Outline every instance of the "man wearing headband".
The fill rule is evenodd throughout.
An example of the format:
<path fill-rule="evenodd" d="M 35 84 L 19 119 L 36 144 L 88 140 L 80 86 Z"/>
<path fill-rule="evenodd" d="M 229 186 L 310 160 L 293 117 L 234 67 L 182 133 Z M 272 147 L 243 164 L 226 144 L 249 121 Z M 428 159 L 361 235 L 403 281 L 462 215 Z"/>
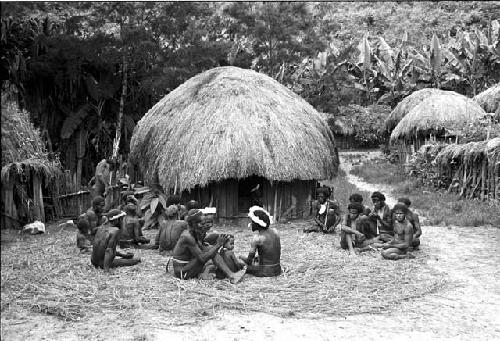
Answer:
<path fill-rule="evenodd" d="M 178 220 L 178 210 L 179 210 L 177 205 L 171 205 L 158 217 L 159 225 L 159 230 L 155 240 L 155 248 L 158 248 L 160 252 L 169 251 L 173 250 L 183 231 L 188 230 L 188 223 L 184 220 Z"/>
<path fill-rule="evenodd" d="M 243 270 L 235 273 L 231 271 L 218 252 L 226 242 L 228 237 L 225 233 L 218 236 L 216 242 L 211 246 L 203 245 L 203 239 L 207 232 L 206 224 L 201 223 L 203 215 L 201 211 L 197 209 L 193 209 L 188 212 L 186 219 L 190 228 L 182 233 L 173 250 L 173 264 L 175 276 L 182 279 L 200 278 L 202 279 L 213 278 L 217 269 L 223 272 L 227 278 L 229 278 L 231 283 L 236 283 L 241 280 L 246 270 Z"/>
<path fill-rule="evenodd" d="M 257 231 L 251 243 L 251 249 L 245 263 L 248 263 L 247 273 L 259 277 L 271 277 L 280 275 L 282 271 L 280 264 L 281 247 L 280 238 L 275 228 L 270 228 L 270 217 L 269 213 L 259 206 L 252 206 L 249 210 L 248 216 L 251 220 L 250 226 L 254 232 Z M 258 257 L 258 263 L 254 265 L 256 254 Z"/>
<path fill-rule="evenodd" d="M 101 196 L 97 196 L 92 199 L 91 207 L 84 213 L 80 215 L 79 220 L 83 219 L 87 221 L 89 226 L 88 233 L 87 237 L 91 243 L 92 243 L 98 227 L 106 222 L 106 218 L 103 215 L 105 203 L 105 199 Z"/>
<path fill-rule="evenodd" d="M 313 206 L 314 226 L 310 227 L 306 227 L 303 231 L 307 233 L 312 232 L 335 233 L 335 227 L 340 223 L 341 219 L 341 213 L 339 203 L 335 200 L 330 200 L 330 188 L 326 187 L 321 187 L 316 189 L 317 196 L 317 200 L 313 202 Z"/>
<path fill-rule="evenodd" d="M 91 263 L 97 268 L 102 268 L 107 272 L 111 268 L 126 266 L 132 266 L 137 264 L 142 260 L 138 259 L 132 259 L 134 254 L 128 253 L 124 253 L 116 249 L 119 241 L 121 232 L 120 227 L 125 213 L 117 209 L 113 209 L 107 214 L 108 222 L 99 227 L 95 236 L 91 258 Z M 114 258 L 117 256 L 122 257 L 123 258 Z"/>

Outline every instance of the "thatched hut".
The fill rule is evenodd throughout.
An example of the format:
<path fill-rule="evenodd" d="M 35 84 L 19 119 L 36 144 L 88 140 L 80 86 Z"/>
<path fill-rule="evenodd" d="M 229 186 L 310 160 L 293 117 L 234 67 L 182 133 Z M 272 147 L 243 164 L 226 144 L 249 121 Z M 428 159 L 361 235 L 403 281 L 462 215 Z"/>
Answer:
<path fill-rule="evenodd" d="M 386 131 L 390 133 L 397 125 L 412 109 L 423 101 L 427 99 L 430 95 L 439 94 L 456 94 L 455 92 L 447 91 L 442 90 L 434 88 L 425 88 L 414 92 L 406 97 L 400 102 L 397 105 L 391 112 L 391 113 L 385 120 L 384 124 Z"/>
<path fill-rule="evenodd" d="M 310 196 L 317 179 L 333 178 L 337 174 L 338 160 L 333 135 L 327 124 L 325 116 L 317 111 L 303 99 L 270 77 L 256 72 L 235 67 L 219 67 L 204 72 L 190 79 L 159 101 L 138 123 L 131 140 L 130 162 L 139 166 L 147 183 L 158 182 L 165 190 L 190 191 L 189 197 L 201 201 L 202 205 L 216 206 L 218 218 L 231 218 L 240 216 L 248 211 L 250 190 L 260 183 L 262 205 L 276 218 L 286 211 L 298 216 L 308 213 Z"/>
<path fill-rule="evenodd" d="M 498 120 L 500 120 L 500 83 L 497 84 L 475 96 L 474 99 L 487 113 L 495 113 Z"/>
<path fill-rule="evenodd" d="M 50 160 L 39 133 L 30 121 L 28 113 L 20 110 L 12 103 L 2 103 L 1 123 L 2 161 L 1 177 L 2 185 L 2 228 L 16 228 L 35 220 L 45 221 L 45 216 L 42 189 L 43 184 L 47 185 L 60 174 L 60 165 L 58 159 Z"/>
<path fill-rule="evenodd" d="M 431 141 L 454 142 L 458 142 L 458 137 L 457 133 L 467 125 L 478 121 L 485 116 L 484 110 L 474 101 L 462 95 L 452 92 L 432 94 L 416 106 L 405 116 L 401 120 L 391 133 L 390 142 L 394 144 L 399 140 L 401 148 L 399 153 L 401 160 L 407 159 L 409 154 L 413 154 L 417 150 L 423 145 Z"/>
<path fill-rule="evenodd" d="M 473 197 L 477 196 L 483 199 L 488 198 L 500 199 L 500 137 L 496 137 L 485 141 L 449 145 L 441 149 L 435 158 L 435 162 L 442 176 L 456 179 L 458 186 L 456 187 L 461 196 Z"/>

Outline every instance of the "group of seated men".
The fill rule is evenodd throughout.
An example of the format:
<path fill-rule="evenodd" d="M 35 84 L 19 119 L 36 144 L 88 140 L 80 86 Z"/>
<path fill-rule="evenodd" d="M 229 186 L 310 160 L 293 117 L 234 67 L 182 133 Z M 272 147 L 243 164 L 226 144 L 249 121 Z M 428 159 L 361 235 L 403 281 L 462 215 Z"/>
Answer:
<path fill-rule="evenodd" d="M 142 233 L 144 219 L 139 217 L 138 203 L 133 194 L 126 193 L 119 208 L 112 209 L 104 215 L 105 199 L 97 195 L 92 201 L 92 206 L 78 218 L 77 247 L 84 253 L 91 252 L 91 264 L 108 272 L 110 268 L 135 265 L 141 262 L 140 258 L 135 258 L 133 253 L 121 251 L 117 248 L 126 248 L 157 249 L 161 252 L 171 251 L 174 275 L 180 279 L 201 278 L 199 279 L 227 278 L 233 283 L 239 282 L 245 273 L 260 277 L 276 276 L 281 274 L 280 258 L 281 254 L 280 238 L 276 230 L 270 227 L 270 214 L 262 208 L 257 206 L 251 207 L 248 214 L 251 221 L 249 226 L 255 234 L 250 245 L 250 251 L 247 257 L 236 257 L 234 250 L 234 235 L 209 233 L 213 223 L 213 217 L 202 213 L 196 201 L 191 201 L 185 206 L 180 204 L 180 196 L 170 196 L 167 205 L 158 218 L 158 231 L 153 245 Z"/>
<path fill-rule="evenodd" d="M 371 198 L 373 205 L 372 210 L 363 204 L 363 197 L 356 192 L 349 197 L 348 213 L 342 214 L 338 202 L 331 197 L 331 190 L 327 187 L 318 187 L 317 192 L 317 200 L 314 204 L 314 225 L 303 230 L 307 233 L 312 232 L 335 233 L 336 227 L 340 226 L 341 237 L 340 242 L 341 248 L 348 250 L 353 256 L 356 250 L 363 251 L 381 247 L 383 258 L 395 260 L 415 257 L 411 252 L 420 246 L 420 237 L 422 233 L 418 214 L 410 210 L 411 201 L 407 198 L 399 198 L 397 203 L 392 209 L 386 204 L 384 195 L 377 191 L 372 193 Z"/>

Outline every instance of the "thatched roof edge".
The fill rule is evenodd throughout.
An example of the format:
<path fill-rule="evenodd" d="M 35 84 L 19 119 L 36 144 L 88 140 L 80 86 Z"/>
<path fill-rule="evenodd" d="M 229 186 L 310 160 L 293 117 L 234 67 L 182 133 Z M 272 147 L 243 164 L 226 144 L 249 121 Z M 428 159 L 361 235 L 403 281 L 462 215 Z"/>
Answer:
<path fill-rule="evenodd" d="M 456 144 L 448 145 L 439 152 L 435 159 L 438 164 L 448 164 L 454 159 L 460 159 L 466 161 L 473 161 L 481 156 L 485 156 L 494 163 L 500 163 L 500 137 L 496 137 L 488 140 L 463 144 Z"/>

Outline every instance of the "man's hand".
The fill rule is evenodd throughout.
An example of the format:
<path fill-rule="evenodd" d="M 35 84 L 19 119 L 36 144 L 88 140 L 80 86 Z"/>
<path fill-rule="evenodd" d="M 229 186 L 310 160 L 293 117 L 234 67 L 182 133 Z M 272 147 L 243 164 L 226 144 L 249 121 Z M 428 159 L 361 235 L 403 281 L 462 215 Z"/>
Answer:
<path fill-rule="evenodd" d="M 225 244 L 228 239 L 228 235 L 226 234 L 220 234 L 217 239 L 216 242 L 217 245 L 222 246 Z"/>

